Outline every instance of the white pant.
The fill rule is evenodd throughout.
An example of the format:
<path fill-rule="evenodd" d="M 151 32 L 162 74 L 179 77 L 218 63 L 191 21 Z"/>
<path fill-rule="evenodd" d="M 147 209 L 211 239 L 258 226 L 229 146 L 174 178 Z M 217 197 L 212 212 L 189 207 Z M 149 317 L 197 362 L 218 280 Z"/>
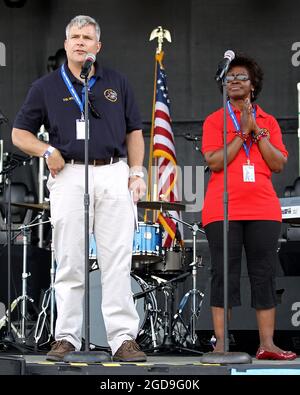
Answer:
<path fill-rule="evenodd" d="M 102 312 L 109 344 L 114 355 L 124 340 L 135 339 L 137 335 L 139 326 L 139 317 L 132 298 L 130 272 L 131 266 L 134 225 L 134 217 L 128 189 L 128 167 L 125 162 L 121 161 L 110 165 L 100 166 L 89 165 L 89 184 L 90 206 L 89 213 L 90 233 L 94 232 L 96 242 L 98 263 L 101 271 L 102 295 Z M 84 165 L 78 165 L 66 164 L 64 168 L 55 178 L 49 177 L 47 185 L 50 191 L 51 221 L 54 228 L 53 235 L 55 255 L 57 264 L 55 284 L 55 291 L 57 307 L 57 317 L 55 333 L 55 340 L 67 340 L 73 344 L 76 350 L 80 350 L 83 319 L 84 279 Z"/>

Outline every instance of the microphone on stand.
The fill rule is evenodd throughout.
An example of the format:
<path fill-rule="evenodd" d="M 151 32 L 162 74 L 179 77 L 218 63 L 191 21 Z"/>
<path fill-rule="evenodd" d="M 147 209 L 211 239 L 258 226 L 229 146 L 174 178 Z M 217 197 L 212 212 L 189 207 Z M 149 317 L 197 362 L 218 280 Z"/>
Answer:
<path fill-rule="evenodd" d="M 92 53 L 88 53 L 86 56 L 85 61 L 82 67 L 81 71 L 80 76 L 82 79 L 86 79 L 88 76 L 90 72 L 92 66 L 96 59 L 96 56 Z"/>
<path fill-rule="evenodd" d="M 224 54 L 224 59 L 218 64 L 218 68 L 215 76 L 215 80 L 218 81 L 222 79 L 225 74 L 226 74 L 230 64 L 235 57 L 235 53 L 231 50 L 227 50 Z"/>
<path fill-rule="evenodd" d="M 186 140 L 193 141 L 200 141 L 201 139 L 201 137 L 196 136 L 189 134 L 191 133 L 186 133 L 184 136 Z"/>

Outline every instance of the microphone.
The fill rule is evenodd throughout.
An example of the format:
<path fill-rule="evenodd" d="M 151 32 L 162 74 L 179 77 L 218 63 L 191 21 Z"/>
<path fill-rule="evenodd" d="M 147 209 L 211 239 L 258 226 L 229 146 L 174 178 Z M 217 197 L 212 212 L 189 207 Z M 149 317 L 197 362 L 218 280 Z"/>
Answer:
<path fill-rule="evenodd" d="M 95 61 L 96 60 L 96 56 L 92 53 L 88 53 L 86 56 L 85 61 L 82 67 L 81 71 L 80 76 L 82 79 L 86 79 L 88 76 L 91 69 L 91 67 Z"/>
<path fill-rule="evenodd" d="M 199 141 L 202 139 L 199 137 L 195 137 L 197 136 L 192 135 L 189 133 L 188 133 L 184 135 L 185 139 L 191 141 Z"/>
<path fill-rule="evenodd" d="M 235 57 L 235 53 L 231 50 L 227 50 L 224 54 L 224 59 L 218 64 L 218 68 L 215 76 L 215 80 L 218 81 L 222 79 L 225 74 L 226 74 L 228 69 L 231 62 Z"/>

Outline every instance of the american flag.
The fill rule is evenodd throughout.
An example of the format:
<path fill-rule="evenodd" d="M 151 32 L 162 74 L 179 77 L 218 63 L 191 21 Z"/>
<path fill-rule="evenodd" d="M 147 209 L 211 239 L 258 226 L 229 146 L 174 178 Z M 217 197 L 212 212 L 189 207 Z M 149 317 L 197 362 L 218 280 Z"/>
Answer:
<path fill-rule="evenodd" d="M 157 180 L 158 200 L 165 200 L 171 202 L 178 201 L 177 172 L 177 163 L 174 137 L 171 124 L 170 111 L 170 102 L 169 98 L 165 71 L 162 64 L 162 56 L 157 56 L 156 91 L 155 105 L 154 124 L 153 151 L 153 156 L 157 158 L 158 174 Z M 176 235 L 176 220 L 166 217 L 163 213 L 159 213 L 158 218 L 158 222 L 164 227 L 165 233 L 163 241 L 163 247 L 170 248 Z M 179 218 L 178 212 L 174 211 L 169 211 L 175 218 Z M 178 229 L 182 228 L 178 225 Z"/>

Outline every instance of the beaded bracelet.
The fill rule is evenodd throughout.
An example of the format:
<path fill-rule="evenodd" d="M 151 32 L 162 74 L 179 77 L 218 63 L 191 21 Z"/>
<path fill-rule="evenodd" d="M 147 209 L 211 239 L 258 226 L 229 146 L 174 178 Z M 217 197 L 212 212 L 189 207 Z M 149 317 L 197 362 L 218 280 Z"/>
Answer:
<path fill-rule="evenodd" d="M 253 136 L 252 139 L 254 143 L 258 143 L 263 137 L 265 137 L 269 139 L 270 135 L 269 131 L 267 129 L 263 128 L 262 130 L 261 128 L 258 134 Z"/>
<path fill-rule="evenodd" d="M 237 131 L 236 130 L 235 135 L 239 137 L 245 142 L 247 140 L 248 136 L 248 135 L 243 134 L 241 131 Z"/>

